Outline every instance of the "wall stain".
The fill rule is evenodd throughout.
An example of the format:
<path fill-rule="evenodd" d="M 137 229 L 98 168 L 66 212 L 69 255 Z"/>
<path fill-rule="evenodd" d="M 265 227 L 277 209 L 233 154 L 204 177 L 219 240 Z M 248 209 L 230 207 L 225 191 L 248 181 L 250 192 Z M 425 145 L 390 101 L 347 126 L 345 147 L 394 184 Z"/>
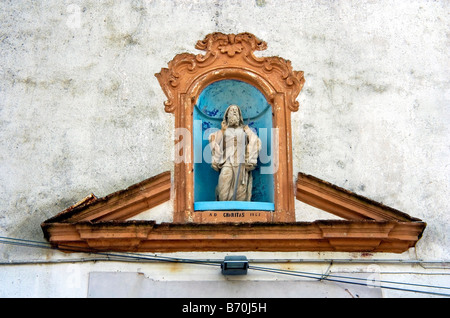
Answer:
<path fill-rule="evenodd" d="M 266 6 L 267 2 L 266 4 L 266 0 L 255 0 L 255 2 L 258 7 L 262 7 Z"/>

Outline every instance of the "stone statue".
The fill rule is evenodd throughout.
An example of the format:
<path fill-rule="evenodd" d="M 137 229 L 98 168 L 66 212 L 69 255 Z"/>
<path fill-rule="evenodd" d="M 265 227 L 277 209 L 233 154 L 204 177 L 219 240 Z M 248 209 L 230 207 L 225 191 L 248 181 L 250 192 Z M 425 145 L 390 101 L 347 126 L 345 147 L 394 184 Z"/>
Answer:
<path fill-rule="evenodd" d="M 257 135 L 246 125 L 244 125 L 243 117 L 240 108 L 236 105 L 230 105 L 225 112 L 221 126 L 221 130 L 215 132 L 210 135 L 209 140 L 212 153 L 212 168 L 220 173 L 217 187 L 216 188 L 216 200 L 221 201 L 250 201 L 252 192 L 252 175 L 251 171 L 255 169 L 257 162 L 258 154 L 261 148 L 261 142 Z"/>

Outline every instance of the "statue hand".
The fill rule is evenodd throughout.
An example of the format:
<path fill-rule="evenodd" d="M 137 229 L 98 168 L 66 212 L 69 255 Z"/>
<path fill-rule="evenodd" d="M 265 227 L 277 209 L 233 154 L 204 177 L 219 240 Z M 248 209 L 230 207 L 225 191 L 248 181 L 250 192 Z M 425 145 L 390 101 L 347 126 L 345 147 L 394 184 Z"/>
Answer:
<path fill-rule="evenodd" d="M 247 171 L 251 171 L 255 169 L 256 167 L 257 166 L 249 163 L 246 163 L 245 166 L 245 170 Z"/>
<path fill-rule="evenodd" d="M 225 122 L 227 121 L 222 121 L 221 124 L 221 128 L 223 131 L 227 129 L 228 127 L 227 123 Z"/>
<path fill-rule="evenodd" d="M 217 163 L 215 162 L 214 161 L 211 165 L 214 170 L 219 172 L 220 170 L 220 169 Z"/>

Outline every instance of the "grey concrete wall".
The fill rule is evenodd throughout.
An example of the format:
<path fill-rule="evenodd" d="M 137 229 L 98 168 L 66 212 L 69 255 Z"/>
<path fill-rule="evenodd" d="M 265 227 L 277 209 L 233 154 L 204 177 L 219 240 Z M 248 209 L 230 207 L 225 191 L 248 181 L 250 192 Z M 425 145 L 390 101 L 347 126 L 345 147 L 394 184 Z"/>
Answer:
<path fill-rule="evenodd" d="M 428 223 L 424 236 L 413 253 L 419 258 L 449 260 L 449 183 L 450 179 L 449 108 L 449 5 L 448 1 L 229 1 L 98 1 L 81 0 L 77 1 L 0 1 L 0 235 L 42 240 L 40 223 L 92 192 L 99 196 L 103 196 L 173 167 L 172 115 L 165 113 L 163 105 L 165 98 L 154 75 L 178 53 L 187 52 L 199 53 L 193 46 L 209 32 L 251 32 L 267 42 L 269 49 L 258 54 L 269 56 L 278 55 L 290 60 L 294 69 L 305 71 L 306 84 L 299 97 L 300 109 L 292 118 L 294 170 L 308 173 L 403 211 Z M 0 246 L 2 258 L 37 257 L 45 252 L 23 252 L 18 248 Z M 298 204 L 297 219 L 311 219 L 312 210 Z"/>

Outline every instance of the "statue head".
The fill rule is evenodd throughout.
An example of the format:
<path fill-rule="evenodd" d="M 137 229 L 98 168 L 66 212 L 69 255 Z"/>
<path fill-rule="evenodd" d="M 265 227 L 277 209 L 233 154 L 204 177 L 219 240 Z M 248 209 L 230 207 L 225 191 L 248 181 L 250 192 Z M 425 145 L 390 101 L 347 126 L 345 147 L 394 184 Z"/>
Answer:
<path fill-rule="evenodd" d="M 244 122 L 241 110 L 240 110 L 239 106 L 231 104 L 227 109 L 224 114 L 223 120 L 227 123 L 228 126 L 233 127 L 243 126 Z"/>

